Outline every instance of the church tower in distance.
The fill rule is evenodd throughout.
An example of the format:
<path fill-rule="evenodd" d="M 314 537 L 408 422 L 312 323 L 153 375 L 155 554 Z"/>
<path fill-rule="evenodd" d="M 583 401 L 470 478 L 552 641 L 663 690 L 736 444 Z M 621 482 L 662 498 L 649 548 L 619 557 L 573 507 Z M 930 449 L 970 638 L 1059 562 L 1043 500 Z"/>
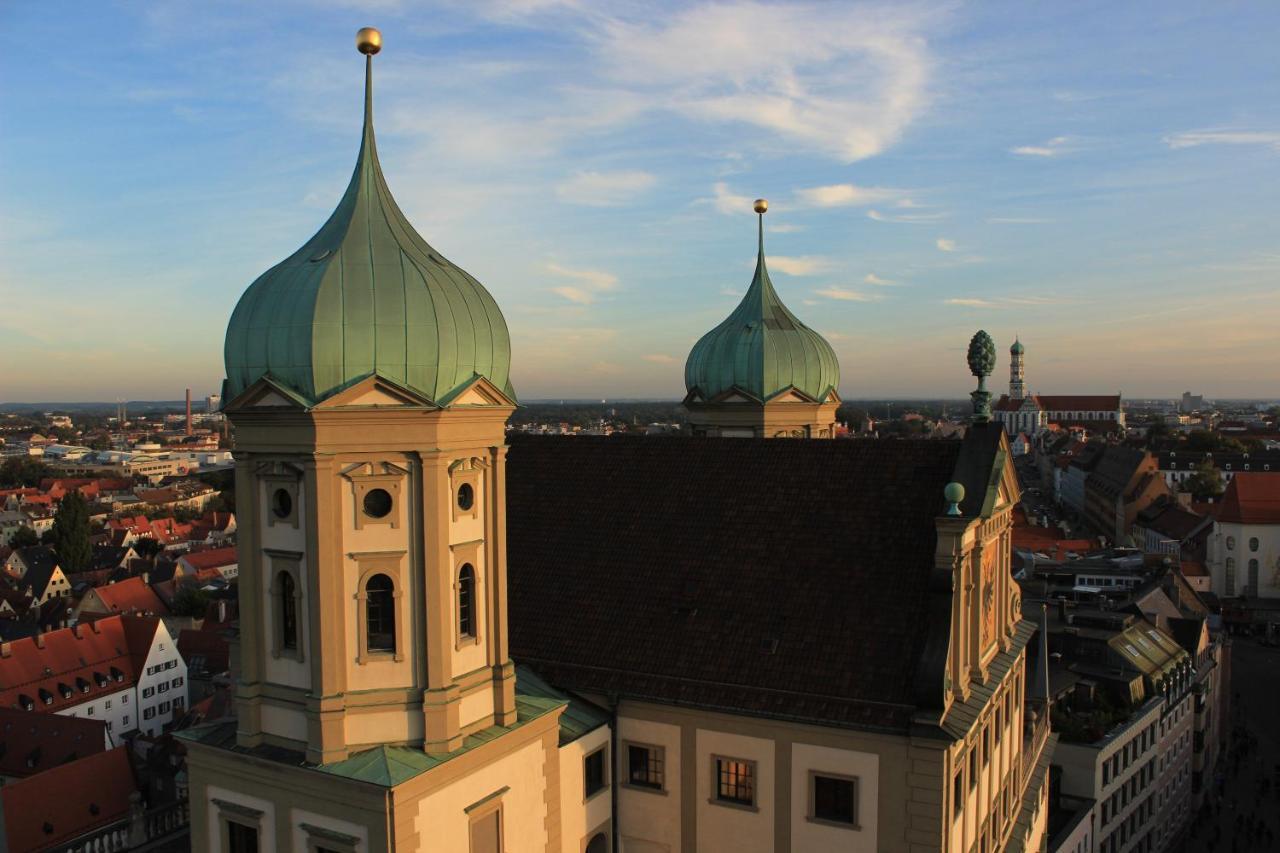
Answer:
<path fill-rule="evenodd" d="M 1025 399 L 1024 347 L 1016 337 L 1014 342 L 1010 349 L 1010 375 L 1009 398 L 1015 400 Z"/>
<path fill-rule="evenodd" d="M 769 207 L 767 201 L 759 198 L 754 204 L 759 230 L 758 255 L 754 278 L 744 298 L 727 319 L 705 335 L 693 346 L 685 366 L 686 397 L 683 402 L 693 435 L 733 437 L 798 437 L 833 438 L 836 412 L 839 405 L 839 365 L 832 347 L 821 335 L 803 324 L 783 303 L 769 278 L 763 246 L 763 216 Z"/>

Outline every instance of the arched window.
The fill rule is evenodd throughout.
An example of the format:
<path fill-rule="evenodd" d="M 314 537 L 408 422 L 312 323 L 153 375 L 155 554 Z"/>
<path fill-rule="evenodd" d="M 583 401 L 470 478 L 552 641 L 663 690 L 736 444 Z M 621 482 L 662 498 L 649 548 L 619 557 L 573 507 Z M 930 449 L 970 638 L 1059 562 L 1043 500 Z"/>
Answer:
<path fill-rule="evenodd" d="M 1226 558 L 1225 563 L 1225 595 L 1230 596 L 1235 596 L 1235 562 L 1234 558 Z"/>
<path fill-rule="evenodd" d="M 1259 573 L 1260 565 L 1258 559 L 1250 559 L 1248 565 L 1248 573 L 1247 584 L 1244 595 L 1252 597 L 1258 594 Z"/>
<path fill-rule="evenodd" d="M 391 578 L 384 574 L 375 574 L 366 582 L 366 647 L 369 652 L 396 652 L 396 636 L 394 586 Z"/>
<path fill-rule="evenodd" d="M 474 638 L 476 634 L 475 605 L 475 572 L 470 563 L 463 565 L 459 573 L 458 590 L 459 635 Z"/>
<path fill-rule="evenodd" d="M 296 588 L 295 581 L 290 573 L 282 571 L 277 576 L 279 596 L 278 600 L 280 625 L 280 647 L 285 650 L 296 650 L 298 645 Z"/>
<path fill-rule="evenodd" d="M 606 836 L 602 833 L 598 833 L 591 839 L 586 848 L 586 853 L 608 853 L 608 841 Z"/>

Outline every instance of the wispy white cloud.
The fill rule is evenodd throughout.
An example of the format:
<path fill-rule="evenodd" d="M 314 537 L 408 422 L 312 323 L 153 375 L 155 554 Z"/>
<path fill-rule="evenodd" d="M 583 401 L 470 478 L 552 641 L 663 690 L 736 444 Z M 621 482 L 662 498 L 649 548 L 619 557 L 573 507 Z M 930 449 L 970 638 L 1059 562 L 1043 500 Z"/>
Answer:
<path fill-rule="evenodd" d="M 1064 304 L 1072 300 L 1052 297 L 1024 296 L 1022 297 L 1003 297 L 991 298 L 969 297 L 954 297 L 943 300 L 944 304 L 963 307 L 971 307 L 993 309 L 1009 309 L 1023 307 L 1031 307 L 1060 304 Z"/>
<path fill-rule="evenodd" d="M 803 231 L 803 226 L 790 223 L 777 223 L 779 224 L 769 225 L 765 229 L 771 233 L 776 233 L 780 234 L 793 233 Z"/>
<path fill-rule="evenodd" d="M 1280 151 L 1280 132 L 1268 131 L 1253 131 L 1222 128 L 1180 132 L 1166 136 L 1163 141 L 1171 149 L 1180 149 L 1210 145 L 1261 145 L 1268 146 Z"/>
<path fill-rule="evenodd" d="M 589 305 L 594 303 L 601 293 L 615 290 L 618 286 L 617 276 L 604 271 L 591 269 L 573 269 L 554 263 L 548 263 L 545 268 L 549 273 L 578 282 L 573 285 L 561 285 L 550 288 L 552 292 L 571 302 L 582 305 Z"/>
<path fill-rule="evenodd" d="M 678 363 L 678 359 L 666 354 L 647 354 L 642 356 L 642 359 L 649 362 L 660 364 L 674 364 Z"/>
<path fill-rule="evenodd" d="M 863 206 L 891 199 L 902 194 L 902 190 L 879 187 L 860 187 L 850 183 L 843 183 L 796 190 L 797 201 L 802 205 L 823 208 L 850 206 Z"/>
<path fill-rule="evenodd" d="M 698 201 L 711 204 L 721 213 L 730 215 L 748 213 L 752 212 L 753 198 L 732 192 L 726 182 L 717 182 L 713 187 L 713 197 L 701 199 Z"/>
<path fill-rule="evenodd" d="M 877 222 L 911 224 L 926 224 L 939 221 L 948 218 L 949 214 L 942 212 L 899 214 L 887 214 L 875 209 L 867 211 L 867 217 Z"/>
<path fill-rule="evenodd" d="M 1027 145 L 1010 148 L 1010 153 L 1021 156 L 1040 157 L 1048 158 L 1058 156 L 1068 151 L 1068 137 L 1058 136 L 1038 145 Z"/>
<path fill-rule="evenodd" d="M 556 187 L 557 196 L 567 202 L 588 206 L 607 207 L 619 206 L 629 202 L 652 187 L 656 180 L 653 174 L 639 170 L 607 172 L 587 171 L 579 172 Z"/>
<path fill-rule="evenodd" d="M 832 300 L 858 302 L 871 302 L 883 299 L 882 294 L 869 293 L 839 286 L 833 286 L 817 290 L 815 294 Z"/>
<path fill-rule="evenodd" d="M 881 287 L 898 286 L 897 282 L 885 279 L 873 273 L 869 273 L 863 278 L 864 283 L 873 286 Z"/>
<path fill-rule="evenodd" d="M 944 252 L 955 252 L 957 249 L 957 245 L 954 240 L 946 238 L 938 238 L 935 243 L 937 249 Z"/>
<path fill-rule="evenodd" d="M 673 109 L 696 121 L 748 124 L 848 162 L 874 156 L 892 145 L 926 106 L 932 59 L 924 34 L 939 19 L 935 9 L 886 6 L 869 15 L 867 8 L 817 4 L 768 4 L 756 2 L 702 4 L 642 21 L 605 20 L 591 37 L 608 76 L 625 89 L 652 97 L 655 108 Z"/>
<path fill-rule="evenodd" d="M 829 268 L 830 263 L 826 258 L 805 256 L 780 256 L 770 255 L 767 260 L 769 268 L 783 273 L 790 276 L 805 276 L 817 274 Z"/>

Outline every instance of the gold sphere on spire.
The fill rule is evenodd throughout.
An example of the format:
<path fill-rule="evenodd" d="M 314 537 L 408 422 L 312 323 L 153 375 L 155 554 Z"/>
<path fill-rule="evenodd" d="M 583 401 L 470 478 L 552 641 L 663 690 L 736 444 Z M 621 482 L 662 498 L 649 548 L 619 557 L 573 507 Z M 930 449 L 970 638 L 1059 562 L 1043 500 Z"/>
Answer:
<path fill-rule="evenodd" d="M 768 200 L 761 198 L 754 201 L 753 208 L 757 214 L 764 214 L 768 209 Z"/>
<path fill-rule="evenodd" d="M 367 55 L 372 55 L 376 54 L 381 50 L 382 44 L 382 36 L 378 29 L 371 27 L 366 27 L 359 30 L 356 36 L 356 46 L 360 53 Z"/>

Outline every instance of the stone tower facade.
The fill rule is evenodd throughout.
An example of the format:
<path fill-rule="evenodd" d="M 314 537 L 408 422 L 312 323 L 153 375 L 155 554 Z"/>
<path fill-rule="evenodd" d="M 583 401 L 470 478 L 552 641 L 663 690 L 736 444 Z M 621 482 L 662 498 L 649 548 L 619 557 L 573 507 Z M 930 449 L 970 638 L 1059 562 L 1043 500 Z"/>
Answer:
<path fill-rule="evenodd" d="M 1025 398 L 1024 346 L 1015 338 L 1015 343 L 1011 346 L 1010 377 L 1009 395 L 1011 399 L 1018 400 Z"/>

